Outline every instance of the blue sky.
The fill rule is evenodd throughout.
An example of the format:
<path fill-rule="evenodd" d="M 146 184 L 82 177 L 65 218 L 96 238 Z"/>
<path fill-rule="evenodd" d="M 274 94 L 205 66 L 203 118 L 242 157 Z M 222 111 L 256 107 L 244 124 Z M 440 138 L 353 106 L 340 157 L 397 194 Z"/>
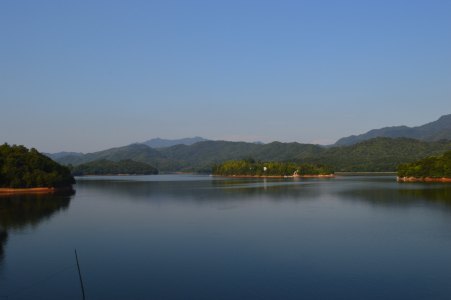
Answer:
<path fill-rule="evenodd" d="M 400 125 L 417 126 L 451 113 L 451 1 L 220 1 L 14 1 L 2 0 L 0 7 L 0 142 L 23 144 L 43 151 L 54 152 L 63 150 L 89 152 L 157 137 L 172 138 L 199 136 L 212 139 L 256 141 L 292 141 L 327 144 L 341 137 L 385 126 Z"/>

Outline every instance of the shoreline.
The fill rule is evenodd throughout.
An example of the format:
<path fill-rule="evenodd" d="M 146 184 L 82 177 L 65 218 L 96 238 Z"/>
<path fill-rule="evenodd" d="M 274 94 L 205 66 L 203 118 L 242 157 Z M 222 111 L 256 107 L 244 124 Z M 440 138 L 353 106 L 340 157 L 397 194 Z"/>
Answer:
<path fill-rule="evenodd" d="M 397 177 L 397 181 L 400 182 L 434 182 L 447 183 L 451 183 L 451 178 L 445 177 L 440 178 L 428 177 Z"/>
<path fill-rule="evenodd" d="M 156 175 L 160 175 L 158 174 L 130 174 L 126 173 L 122 174 L 123 173 L 119 174 L 91 174 L 75 175 L 72 176 L 76 177 L 82 177 L 105 176 L 141 176 Z"/>
<path fill-rule="evenodd" d="M 351 172 L 335 172 L 335 175 L 340 176 L 396 176 L 397 174 L 397 172 L 396 171 L 390 172 L 392 171 L 382 171 L 376 172 L 364 171 L 356 172 L 358 171 L 353 172 L 349 171 Z"/>
<path fill-rule="evenodd" d="M 237 178 L 335 178 L 335 174 L 315 175 L 260 175 L 224 175 L 212 174 L 212 176 L 220 177 Z"/>
<path fill-rule="evenodd" d="M 59 188 L 51 187 L 37 187 L 35 188 L 0 188 L 0 195 L 19 194 L 44 194 L 60 192 L 65 191 L 71 191 L 74 189 L 71 187 L 63 187 Z"/>

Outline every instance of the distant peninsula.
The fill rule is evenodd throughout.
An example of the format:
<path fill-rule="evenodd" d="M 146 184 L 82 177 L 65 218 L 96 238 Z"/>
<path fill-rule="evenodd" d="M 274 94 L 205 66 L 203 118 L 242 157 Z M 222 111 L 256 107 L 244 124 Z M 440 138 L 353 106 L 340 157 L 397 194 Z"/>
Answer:
<path fill-rule="evenodd" d="M 410 163 L 403 164 L 399 165 L 398 170 L 398 181 L 405 182 L 446 182 L 451 183 L 451 151 L 446 151 L 443 155 L 439 156 L 433 156 L 429 157 Z"/>
<path fill-rule="evenodd" d="M 114 161 L 103 159 L 101 159 L 79 165 L 74 167 L 70 167 L 71 171 L 74 176 L 95 175 L 154 175 L 159 173 L 156 168 L 148 164 L 128 159 L 126 160 Z"/>
<path fill-rule="evenodd" d="M 247 159 L 243 160 L 238 160 L 228 161 L 214 166 L 212 170 L 212 174 L 218 176 L 249 177 L 327 177 L 334 177 L 334 171 L 328 167 L 323 165 L 309 164 L 301 164 L 299 165 L 294 163 L 280 162 L 258 162 L 253 159 Z"/>
<path fill-rule="evenodd" d="M 0 193 L 14 193 L 37 192 L 53 192 L 59 190 L 72 190 L 72 185 L 75 181 L 68 168 L 57 163 L 33 148 L 29 150 L 25 147 L 20 145 L 8 145 L 6 143 L 0 146 Z"/>

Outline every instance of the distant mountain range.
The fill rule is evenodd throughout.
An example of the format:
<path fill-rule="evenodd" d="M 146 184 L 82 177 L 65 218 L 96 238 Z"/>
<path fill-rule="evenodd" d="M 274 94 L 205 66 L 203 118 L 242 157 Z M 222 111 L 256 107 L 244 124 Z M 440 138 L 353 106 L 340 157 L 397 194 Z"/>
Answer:
<path fill-rule="evenodd" d="M 229 160 L 248 158 L 263 161 L 290 161 L 302 163 L 313 163 L 329 165 L 337 171 L 395 171 L 398 164 L 410 162 L 428 156 L 441 154 L 451 149 L 451 115 L 447 115 L 434 122 L 417 127 L 410 128 L 405 126 L 389 127 L 370 131 L 365 134 L 340 139 L 336 144 L 328 147 L 310 144 L 272 142 L 267 144 L 244 142 L 212 141 L 199 137 L 171 140 L 157 138 L 148 141 L 86 154 L 71 152 L 62 152 L 48 155 L 53 159 L 63 164 L 79 165 L 85 163 L 100 160 L 118 161 L 129 160 L 146 163 L 157 168 L 161 172 L 187 171 L 210 172 L 213 165 Z"/>
<path fill-rule="evenodd" d="M 403 138 L 392 139 L 388 138 L 376 138 L 348 146 L 324 147 L 310 144 L 288 143 L 274 142 L 262 145 L 244 142 L 210 141 L 199 142 L 192 145 L 176 145 L 171 147 L 154 149 L 142 144 L 135 144 L 82 155 L 70 155 L 54 159 L 59 162 L 66 165 L 71 164 L 75 166 L 80 164 L 104 159 L 112 161 L 131 160 L 146 163 L 157 168 L 162 172 L 187 171 L 200 172 L 210 172 L 213 165 L 229 160 L 252 158 L 258 161 L 291 161 L 301 163 L 316 163 L 328 165 L 338 171 L 395 171 L 398 164 L 409 162 L 428 156 L 441 154 L 451 148 L 451 141 L 439 141 L 429 142 Z"/>
<path fill-rule="evenodd" d="M 169 147 L 177 145 L 191 145 L 198 142 L 206 141 L 208 140 L 198 136 L 196 137 L 189 138 L 175 139 L 168 139 L 156 138 L 148 140 L 142 143 L 150 147 L 155 148 L 160 148 Z"/>
<path fill-rule="evenodd" d="M 337 146 L 350 145 L 374 138 L 379 137 L 397 138 L 402 137 L 416 139 L 426 141 L 436 141 L 444 139 L 451 140 L 451 114 L 449 114 L 441 117 L 435 121 L 421 126 L 415 127 L 400 126 L 386 127 L 379 129 L 374 129 L 363 134 L 346 137 L 340 139 L 333 145 Z"/>
<path fill-rule="evenodd" d="M 54 160 L 56 160 L 64 157 L 71 156 L 82 156 L 85 154 L 78 152 L 68 152 L 62 151 L 64 152 L 50 153 L 42 153 L 45 155 L 52 158 Z"/>

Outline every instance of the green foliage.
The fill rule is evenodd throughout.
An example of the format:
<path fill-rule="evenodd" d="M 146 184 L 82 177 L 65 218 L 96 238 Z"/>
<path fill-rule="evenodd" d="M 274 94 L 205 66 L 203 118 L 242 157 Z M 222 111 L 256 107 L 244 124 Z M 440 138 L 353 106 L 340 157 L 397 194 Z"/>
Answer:
<path fill-rule="evenodd" d="M 375 129 L 363 134 L 346 137 L 339 139 L 334 145 L 337 146 L 352 145 L 360 142 L 378 137 L 399 138 L 401 137 L 427 141 L 451 140 L 451 114 L 440 117 L 437 121 L 435 121 L 421 126 L 415 127 L 399 126 L 380 128 L 382 129 Z"/>
<path fill-rule="evenodd" d="M 451 151 L 446 151 L 443 155 L 439 156 L 435 156 L 429 157 L 410 163 L 402 164 L 398 166 L 398 177 L 412 177 L 423 178 L 425 177 L 440 178 L 444 177 L 451 178 Z"/>
<path fill-rule="evenodd" d="M 34 148 L 30 150 L 23 146 L 19 146 L 15 145 L 11 146 L 6 143 L 0 146 L 0 187 L 7 188 L 21 188 L 44 187 L 64 187 L 69 186 L 75 182 L 68 168 L 60 165 L 49 158 L 41 154 Z"/>
<path fill-rule="evenodd" d="M 331 166 L 337 171 L 351 172 L 370 171 L 375 172 L 396 171 L 398 165 L 402 163 L 408 163 L 432 155 L 439 155 L 451 148 L 451 141 L 426 142 L 417 140 L 402 138 L 393 139 L 389 138 L 377 138 L 365 141 L 351 146 L 335 147 L 331 147 L 313 156 L 307 157 L 301 160 L 302 162 L 319 163 Z"/>
<path fill-rule="evenodd" d="M 242 160 L 228 161 L 221 164 L 214 165 L 211 172 L 215 175 L 232 176 L 232 175 L 241 176 L 281 176 L 304 175 L 320 175 L 333 174 L 332 170 L 324 166 L 320 165 L 306 164 L 298 165 L 294 163 L 284 162 L 256 162 L 252 159 Z"/>
<path fill-rule="evenodd" d="M 158 170 L 152 166 L 148 164 L 127 159 L 128 160 L 122 160 L 117 162 L 108 160 L 102 159 L 79 165 L 71 168 L 73 175 L 107 175 L 128 174 L 145 175 L 158 174 Z"/>
<path fill-rule="evenodd" d="M 68 154 L 70 155 L 55 158 L 55 160 L 62 164 L 67 165 L 72 164 L 70 165 L 76 166 L 90 162 L 101 160 L 106 160 L 118 162 L 124 160 L 131 160 L 148 164 L 160 170 L 171 171 L 175 171 L 180 169 L 180 165 L 178 161 L 174 159 L 169 159 L 162 153 L 143 144 L 132 144 L 127 146 L 114 148 L 92 153 L 82 155 L 76 154 Z"/>
<path fill-rule="evenodd" d="M 201 142 L 191 145 L 178 145 L 156 150 L 144 145 L 136 144 L 83 155 L 71 155 L 57 159 L 59 163 L 77 165 L 95 160 L 104 159 L 115 161 L 127 159 L 147 163 L 165 172 L 180 171 L 210 172 L 212 166 L 231 160 L 240 160 L 251 157 L 258 161 L 276 161 L 280 162 L 291 161 L 299 164 L 303 163 L 322 164 L 333 167 L 335 171 L 359 172 L 364 171 L 396 171 L 396 167 L 402 163 L 408 163 L 427 156 L 438 155 L 451 149 L 451 141 L 426 142 L 412 139 L 400 138 L 395 139 L 387 138 L 374 138 L 351 146 L 333 147 L 325 147 L 317 145 L 294 143 L 285 143 L 275 142 L 267 144 L 259 144 L 242 142 L 210 141 Z"/>

